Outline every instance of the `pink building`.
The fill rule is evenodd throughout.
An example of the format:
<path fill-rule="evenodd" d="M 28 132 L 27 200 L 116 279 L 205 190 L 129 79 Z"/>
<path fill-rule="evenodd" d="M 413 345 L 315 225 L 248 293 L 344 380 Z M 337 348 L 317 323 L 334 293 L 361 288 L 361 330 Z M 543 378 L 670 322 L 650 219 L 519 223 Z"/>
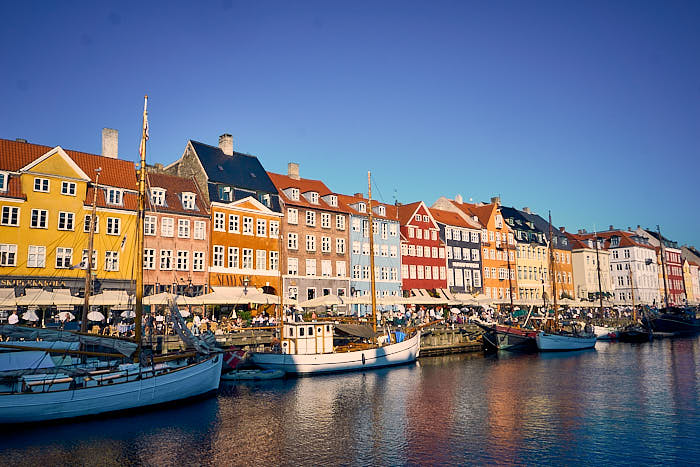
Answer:
<path fill-rule="evenodd" d="M 207 286 L 209 259 L 210 218 L 208 200 L 203 196 L 194 180 L 160 173 L 147 173 L 146 190 L 148 194 L 144 227 L 144 282 L 146 295 L 167 291 L 176 291 L 181 294 L 198 295 L 206 292 Z"/>

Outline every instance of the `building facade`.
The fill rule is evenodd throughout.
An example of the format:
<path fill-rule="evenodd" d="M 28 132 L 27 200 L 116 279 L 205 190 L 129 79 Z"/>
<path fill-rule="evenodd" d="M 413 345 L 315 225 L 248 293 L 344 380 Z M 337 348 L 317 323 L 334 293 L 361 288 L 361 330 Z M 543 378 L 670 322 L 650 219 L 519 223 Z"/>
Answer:
<path fill-rule="evenodd" d="M 445 247 L 439 236 L 439 228 L 426 205 L 421 201 L 398 206 L 401 237 L 401 273 L 402 289 L 405 295 L 413 289 L 438 290 L 447 288 L 447 266 L 445 252 Z"/>
<path fill-rule="evenodd" d="M 117 159 L 116 150 L 108 157 L 17 141 L 0 140 L 0 287 L 14 287 L 17 294 L 26 288 L 70 289 L 73 294 L 84 293 L 84 282 L 93 199 L 96 199 L 96 220 L 92 260 L 92 288 L 95 293 L 105 289 L 133 291 L 134 250 L 136 237 L 137 191 L 135 168 L 132 162 Z"/>
<path fill-rule="evenodd" d="M 665 302 L 665 294 L 668 294 L 668 300 L 670 305 L 680 305 L 684 304 L 686 298 L 683 273 L 683 265 L 680 246 L 675 242 L 650 229 L 642 229 L 639 225 L 634 232 L 638 235 L 645 237 L 651 245 L 657 248 L 657 262 L 659 266 L 659 281 L 661 300 Z M 662 249 L 664 258 L 662 262 Z"/>
<path fill-rule="evenodd" d="M 598 302 L 600 292 L 604 298 L 611 298 L 613 293 L 610 271 L 610 251 L 605 249 L 603 240 L 599 238 L 581 238 L 575 234 L 566 233 L 572 248 L 572 259 L 575 294 L 575 298 L 585 301 Z M 598 244 L 596 250 L 596 240 Z"/>
<path fill-rule="evenodd" d="M 396 206 L 377 202 L 373 200 L 372 204 L 375 275 L 375 291 L 377 298 L 401 295 L 401 282 L 400 271 L 401 267 L 400 250 L 401 245 L 399 231 L 398 210 Z M 346 207 L 349 214 L 349 222 L 350 292 L 352 296 L 367 296 L 371 295 L 370 268 L 369 219 L 369 201 L 360 192 L 352 196 L 344 195 L 338 195 L 340 204 Z M 360 314 L 368 313 L 370 309 L 368 305 L 354 305 L 354 310 Z"/>
<path fill-rule="evenodd" d="M 481 274 L 482 270 L 481 257 L 481 225 L 471 217 L 459 212 L 431 208 L 430 213 L 438 224 L 440 240 L 445 244 L 447 267 L 447 285 L 450 292 L 476 294 L 483 292 L 483 288 Z"/>
<path fill-rule="evenodd" d="M 287 299 L 292 299 L 300 302 L 323 295 L 347 296 L 350 285 L 348 270 L 350 256 L 348 251 L 349 235 L 349 212 L 339 204 L 338 197 L 322 181 L 300 178 L 298 164 L 289 163 L 287 175 L 268 173 L 277 189 L 285 212 L 282 230 L 283 240 L 283 255 L 286 268 L 283 275 L 283 289 Z"/>

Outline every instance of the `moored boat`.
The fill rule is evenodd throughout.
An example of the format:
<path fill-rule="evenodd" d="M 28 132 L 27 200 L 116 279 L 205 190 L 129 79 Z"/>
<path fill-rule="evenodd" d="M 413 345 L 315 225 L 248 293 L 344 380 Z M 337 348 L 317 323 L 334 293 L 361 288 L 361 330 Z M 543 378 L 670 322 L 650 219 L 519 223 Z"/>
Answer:
<path fill-rule="evenodd" d="M 593 326 L 593 331 L 596 336 L 597 340 L 614 340 L 618 338 L 619 332 L 618 328 L 603 326 L 599 326 L 595 325 L 597 326 Z"/>
<path fill-rule="evenodd" d="M 684 334 L 692 334 L 700 332 L 700 319 L 696 318 L 696 313 L 694 309 L 686 309 L 679 307 L 669 307 L 662 310 L 659 315 L 649 319 L 652 329 L 657 332 Z"/>
<path fill-rule="evenodd" d="M 597 340 L 595 335 L 591 333 L 584 334 L 564 333 L 562 332 L 554 333 L 539 331 L 536 336 L 537 347 L 541 351 L 563 351 L 580 350 L 594 348 Z"/>
<path fill-rule="evenodd" d="M 483 329 L 482 339 L 484 344 L 485 350 L 492 351 L 504 350 L 514 352 L 532 352 L 537 350 L 537 346 L 535 338 L 537 331 L 523 328 L 496 324 L 492 325 L 488 325 L 477 322 L 475 323 Z"/>
<path fill-rule="evenodd" d="M 619 335 L 619 340 L 622 342 L 638 343 L 643 342 L 648 342 L 654 337 L 650 330 L 640 325 L 634 325 L 634 324 L 624 328 L 620 330 Z"/>

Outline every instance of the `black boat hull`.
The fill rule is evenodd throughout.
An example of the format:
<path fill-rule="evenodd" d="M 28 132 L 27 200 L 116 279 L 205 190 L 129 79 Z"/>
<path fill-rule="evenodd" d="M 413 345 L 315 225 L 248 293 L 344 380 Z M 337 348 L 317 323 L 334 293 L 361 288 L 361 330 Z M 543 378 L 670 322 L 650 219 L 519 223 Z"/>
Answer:
<path fill-rule="evenodd" d="M 494 351 L 503 350 L 513 352 L 537 352 L 537 347 L 535 338 L 499 330 L 481 326 L 486 331 L 482 336 L 485 350 L 490 351 Z"/>
<path fill-rule="evenodd" d="M 619 332 L 618 337 L 619 342 L 636 343 L 650 342 L 652 335 L 648 331 L 642 330 L 624 330 Z"/>
<path fill-rule="evenodd" d="M 668 333 L 691 334 L 700 332 L 700 320 L 687 316 L 675 314 L 664 314 L 652 319 L 652 326 L 655 331 Z"/>

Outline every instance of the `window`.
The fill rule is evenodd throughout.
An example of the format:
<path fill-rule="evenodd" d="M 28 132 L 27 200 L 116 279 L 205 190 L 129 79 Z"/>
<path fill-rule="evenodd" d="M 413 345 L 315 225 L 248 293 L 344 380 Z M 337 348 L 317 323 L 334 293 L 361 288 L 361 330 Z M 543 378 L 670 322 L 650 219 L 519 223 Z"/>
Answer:
<path fill-rule="evenodd" d="M 264 219 L 257 219 L 256 222 L 256 235 L 260 237 L 266 237 L 267 235 L 267 229 L 266 220 Z"/>
<path fill-rule="evenodd" d="M 363 237 L 368 238 L 369 236 L 369 224 L 367 220 L 363 220 L 362 223 L 362 227 Z"/>
<path fill-rule="evenodd" d="M 322 237 L 322 249 L 321 249 L 323 253 L 330 253 L 331 251 L 331 241 L 330 237 Z"/>
<path fill-rule="evenodd" d="M 337 207 L 338 205 L 338 199 L 336 195 L 329 195 L 327 196 L 328 200 L 328 204 L 333 207 Z"/>
<path fill-rule="evenodd" d="M 362 254 L 368 256 L 369 256 L 369 244 L 367 243 L 363 243 L 362 246 Z"/>
<path fill-rule="evenodd" d="M 212 265 L 215 267 L 224 267 L 224 246 L 220 245 L 213 245 Z"/>
<path fill-rule="evenodd" d="M 389 256 L 388 245 L 384 244 L 385 245 L 381 245 L 381 256 L 386 257 L 388 257 Z"/>
<path fill-rule="evenodd" d="M 16 266 L 17 245 L 13 244 L 0 244 L 0 266 Z M 68 262 L 70 266 L 70 257 Z"/>
<path fill-rule="evenodd" d="M 193 254 L 193 271 L 203 271 L 204 269 L 204 252 L 200 251 L 194 251 Z"/>
<path fill-rule="evenodd" d="M 479 261 L 479 259 L 480 253 L 478 249 L 472 249 L 471 252 L 471 257 L 472 261 Z"/>
<path fill-rule="evenodd" d="M 299 200 L 299 196 L 300 192 L 298 188 L 291 188 L 289 194 L 290 192 L 290 199 L 297 201 Z"/>
<path fill-rule="evenodd" d="M 316 212 L 307 210 L 306 213 L 306 225 L 309 226 L 315 226 L 316 224 Z"/>
<path fill-rule="evenodd" d="M 159 188 L 150 188 L 150 199 L 152 204 L 156 206 L 165 206 L 165 196 L 166 190 Z"/>
<path fill-rule="evenodd" d="M 178 238 L 190 238 L 190 221 L 187 219 L 178 219 Z"/>
<path fill-rule="evenodd" d="M 144 248 L 143 267 L 144 269 L 151 270 L 155 269 L 155 249 L 147 248 L 145 250 Z"/>
<path fill-rule="evenodd" d="M 357 206 L 357 210 L 362 213 L 365 213 L 366 211 L 366 204 L 362 202 L 359 202 Z"/>
<path fill-rule="evenodd" d="M 265 250 L 256 250 L 256 263 L 255 267 L 259 270 L 263 270 L 267 269 L 267 251 Z"/>
<path fill-rule="evenodd" d="M 56 259 L 55 268 L 70 268 L 72 265 L 72 248 L 56 247 Z"/>
<path fill-rule="evenodd" d="M 346 265 L 345 261 L 336 261 L 336 276 L 339 277 L 345 277 L 346 275 Z"/>
<path fill-rule="evenodd" d="M 359 242 L 353 242 L 352 247 L 352 253 L 355 254 L 360 254 L 361 250 L 361 243 Z"/>
<path fill-rule="evenodd" d="M 424 276 L 426 280 L 432 279 L 432 271 L 430 266 L 425 266 L 425 274 Z"/>
<path fill-rule="evenodd" d="M 410 265 L 409 268 L 409 276 L 407 276 L 411 279 L 416 279 L 417 277 L 417 273 L 416 275 L 417 270 L 416 265 Z M 422 273 L 421 274 L 422 276 Z"/>
<path fill-rule="evenodd" d="M 416 256 L 419 257 L 423 257 L 423 246 L 419 245 L 417 246 L 416 247 Z M 430 247 L 425 247 L 428 248 Z"/>
<path fill-rule="evenodd" d="M 296 258 L 288 258 L 288 269 L 287 273 L 290 275 L 298 275 L 298 259 Z"/>
<path fill-rule="evenodd" d="M 160 250 L 160 270 L 171 270 L 173 267 L 173 257 L 172 250 Z M 217 246 L 214 246 L 214 250 L 216 251 Z"/>
<path fill-rule="evenodd" d="M 239 268 L 239 248 L 237 247 L 228 247 L 228 267 L 231 268 Z"/>
<path fill-rule="evenodd" d="M 306 271 L 305 271 L 307 276 L 316 276 L 316 260 L 314 259 L 306 259 Z"/>
<path fill-rule="evenodd" d="M 418 239 L 422 239 L 423 237 L 423 233 L 422 229 L 415 229 L 415 237 Z"/>
<path fill-rule="evenodd" d="M 437 239 L 437 231 L 433 230 L 431 233 L 431 239 L 434 241 L 438 240 Z"/>
<path fill-rule="evenodd" d="M 44 178 L 35 178 L 34 181 L 34 191 L 39 192 L 49 192 L 49 180 Z"/>
<path fill-rule="evenodd" d="M 353 265 L 352 278 L 355 279 L 359 279 L 360 277 L 360 265 Z"/>
<path fill-rule="evenodd" d="M 280 227 L 279 221 L 270 221 L 270 223 L 269 234 L 270 238 L 278 238 L 279 234 L 279 225 Z"/>
<path fill-rule="evenodd" d="M 86 269 L 87 265 L 87 260 L 88 252 L 87 248 L 82 251 L 80 266 L 81 269 Z M 93 250 L 92 254 L 91 269 L 96 271 L 97 267 L 97 260 L 98 254 L 97 250 Z"/>
<path fill-rule="evenodd" d="M 316 245 L 315 240 L 316 242 L 316 237 L 313 235 L 306 235 L 306 251 L 316 251 Z"/>
<path fill-rule="evenodd" d="M 269 269 L 274 271 L 278 270 L 279 266 L 279 252 L 277 251 L 270 251 L 269 254 Z"/>
<path fill-rule="evenodd" d="M 174 237 L 174 219 L 169 217 L 163 217 L 161 220 L 161 237 Z"/>
<path fill-rule="evenodd" d="M 243 219 L 243 232 L 241 232 L 245 235 L 253 235 L 253 218 L 251 217 L 244 216 Z"/>
<path fill-rule="evenodd" d="M 145 216 L 144 221 L 144 235 L 148 235 L 151 236 L 156 235 L 157 223 L 157 216 Z M 86 216 L 86 227 L 88 227 L 88 223 L 89 221 L 88 216 Z"/>
<path fill-rule="evenodd" d="M 118 218 L 107 217 L 107 226 L 106 233 L 109 235 L 119 235 L 121 230 L 120 228 L 121 224 L 120 222 L 121 220 L 122 219 Z"/>
<path fill-rule="evenodd" d="M 408 265 L 404 265 L 406 264 L 402 265 L 401 266 L 401 270 L 402 278 L 408 278 L 409 276 L 408 269 Z"/>
<path fill-rule="evenodd" d="M 72 182 L 63 181 L 61 185 L 61 194 L 71 196 L 75 196 L 76 194 L 76 183 Z"/>
<path fill-rule="evenodd" d="M 178 250 L 177 253 L 177 270 L 189 271 L 189 251 Z"/>
<path fill-rule="evenodd" d="M 345 254 L 345 239 L 343 238 L 337 238 L 336 241 L 336 253 L 339 254 Z"/>
<path fill-rule="evenodd" d="M 316 192 L 310 192 L 308 197 L 310 202 L 313 204 L 318 204 L 319 200 L 319 194 Z"/>
<path fill-rule="evenodd" d="M 205 221 L 194 221 L 194 239 L 199 240 L 204 240 L 205 238 L 206 225 Z"/>
<path fill-rule="evenodd" d="M 47 228 L 48 212 L 47 210 L 33 209 L 32 208 L 31 213 L 30 228 L 40 228 L 45 229 Z"/>
<path fill-rule="evenodd" d="M 298 224 L 298 210 L 295 208 L 288 208 L 287 213 L 287 219 L 288 224 L 294 224 L 294 225 Z"/>
<path fill-rule="evenodd" d="M 368 266 L 362 266 L 362 279 L 369 279 L 370 277 L 370 267 Z"/>
<path fill-rule="evenodd" d="M 119 271 L 119 251 L 105 251 L 105 271 Z"/>
<path fill-rule="evenodd" d="M 219 212 L 215 212 L 214 215 L 214 224 L 213 229 L 216 231 L 225 231 L 225 217 L 224 213 Z"/>
<path fill-rule="evenodd" d="M 7 191 L 8 179 L 8 175 L 9 174 L 0 172 L 0 191 Z"/>
<path fill-rule="evenodd" d="M 187 210 L 194 210 L 195 208 L 195 194 L 193 193 L 187 192 L 183 192 L 182 195 L 182 200 L 183 208 Z"/>
<path fill-rule="evenodd" d="M 330 260 L 322 260 L 321 264 L 322 268 L 322 276 L 325 277 L 331 277 L 332 273 L 332 264 Z"/>
<path fill-rule="evenodd" d="M 246 248 L 242 248 L 242 268 L 245 269 L 253 269 L 253 249 Z"/>
<path fill-rule="evenodd" d="M 0 224 L 6 226 L 19 226 L 19 216 L 20 208 L 12 206 L 2 206 L 2 213 L 1 220 Z"/>
<path fill-rule="evenodd" d="M 298 250 L 298 234 L 296 233 L 288 233 L 288 249 Z"/>
<path fill-rule="evenodd" d="M 228 217 L 228 231 L 234 233 L 240 233 L 240 219 L 238 215 L 229 214 Z"/>
<path fill-rule="evenodd" d="M 41 268 L 45 267 L 46 247 L 44 246 L 29 245 L 28 254 L 27 267 L 34 268 Z"/>
<path fill-rule="evenodd" d="M 437 247 L 432 247 L 431 249 L 433 259 L 434 258 L 438 258 L 438 251 Z M 427 250 L 427 247 L 426 248 Z"/>
<path fill-rule="evenodd" d="M 381 224 L 381 238 L 383 239 L 387 239 L 388 237 L 388 224 L 384 222 L 384 223 Z"/>
<path fill-rule="evenodd" d="M 321 227 L 323 228 L 330 229 L 331 217 L 332 216 L 328 213 L 322 213 L 321 216 Z"/>
<path fill-rule="evenodd" d="M 356 232 L 360 232 L 361 228 L 361 220 L 357 218 L 353 218 L 352 221 L 352 231 Z"/>
<path fill-rule="evenodd" d="M 391 244 L 389 252 L 390 250 L 389 256 L 394 258 L 398 256 L 398 250 L 396 245 L 392 245 Z"/>
<path fill-rule="evenodd" d="M 113 205 L 122 205 L 123 192 L 121 190 L 113 188 L 108 188 L 106 193 L 106 203 Z"/>
<path fill-rule="evenodd" d="M 397 224 L 390 224 L 389 227 L 389 235 L 396 238 L 398 229 L 397 227 Z"/>
<path fill-rule="evenodd" d="M 424 267 L 422 266 L 417 266 L 416 270 L 417 274 L 417 279 L 422 280 L 424 279 Z"/>

